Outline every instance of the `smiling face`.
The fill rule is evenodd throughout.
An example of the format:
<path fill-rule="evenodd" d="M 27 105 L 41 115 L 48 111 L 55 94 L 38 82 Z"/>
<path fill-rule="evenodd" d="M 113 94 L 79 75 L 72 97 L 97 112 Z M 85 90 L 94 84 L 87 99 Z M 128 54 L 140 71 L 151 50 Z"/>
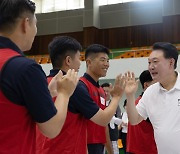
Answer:
<path fill-rule="evenodd" d="M 157 81 L 161 83 L 165 82 L 168 77 L 172 71 L 173 70 L 174 72 L 174 59 L 172 58 L 168 58 L 168 59 L 164 57 L 164 54 L 162 50 L 154 50 L 149 57 L 148 60 L 149 65 L 148 68 L 150 72 L 153 79 L 153 80 Z"/>
<path fill-rule="evenodd" d="M 105 53 L 103 53 L 99 52 L 101 53 L 96 53 L 94 57 L 93 55 L 94 58 L 90 58 L 87 60 L 88 72 L 90 72 L 90 74 L 94 76 L 97 80 L 101 77 L 105 77 L 108 69 L 109 67 L 109 58 L 107 54 Z"/>

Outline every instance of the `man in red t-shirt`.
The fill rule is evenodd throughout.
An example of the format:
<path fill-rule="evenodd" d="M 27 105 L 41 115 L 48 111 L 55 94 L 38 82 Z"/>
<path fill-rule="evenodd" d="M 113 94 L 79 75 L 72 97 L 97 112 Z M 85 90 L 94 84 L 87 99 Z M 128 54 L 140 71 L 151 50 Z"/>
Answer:
<path fill-rule="evenodd" d="M 37 138 L 37 144 L 36 153 L 39 154 L 87 154 L 87 143 L 91 143 L 91 150 L 98 150 L 98 154 L 100 150 L 103 154 L 104 146 L 105 141 L 106 143 L 105 132 L 105 127 L 109 122 L 114 114 L 118 105 L 118 103 L 122 96 L 125 85 L 125 79 L 122 75 L 117 76 L 114 86 L 111 91 L 112 97 L 111 104 L 105 108 L 105 94 L 103 90 L 99 85 L 98 81 L 101 76 L 105 76 L 109 65 L 109 51 L 105 46 L 95 44 L 90 46 L 86 50 L 85 57 L 87 66 L 87 70 L 85 74 L 81 77 L 75 90 L 73 94 L 69 100 L 68 109 L 66 119 L 62 129 L 59 135 L 52 139 L 45 137 L 38 133 Z M 48 45 L 53 68 L 50 72 L 48 77 L 48 81 L 54 76 L 61 70 L 65 76 L 69 69 L 71 69 L 78 71 L 80 66 L 80 56 L 81 46 L 79 42 L 73 38 L 66 36 L 59 36 L 54 38 L 52 42 Z"/>
<path fill-rule="evenodd" d="M 153 128 L 151 123 L 148 118 L 147 120 L 143 120 L 142 122 L 137 125 L 131 125 L 129 122 L 128 126 L 127 143 L 127 152 L 131 153 L 132 154 L 157 154 L 157 150 L 154 138 L 154 133 Z M 153 85 L 153 81 L 149 71 L 147 70 L 146 70 L 142 72 L 139 78 L 140 81 L 143 89 L 145 91 L 152 83 Z M 135 104 L 137 105 L 143 94 L 143 93 L 136 99 Z"/>
<path fill-rule="evenodd" d="M 23 52 L 30 50 L 37 31 L 36 25 L 37 21 L 35 13 L 35 3 L 30 0 L 0 0 L 0 154 L 35 154 L 36 144 L 36 125 L 45 136 L 52 138 L 59 134 L 66 118 L 67 110 L 69 99 L 76 87 L 78 80 L 77 73 L 73 70 L 69 70 L 69 73 L 65 76 L 63 76 L 59 73 L 48 86 L 47 83 L 45 74 L 40 65 L 33 60 L 26 58 Z M 57 98 L 54 104 L 51 95 L 54 96 L 56 93 Z"/>

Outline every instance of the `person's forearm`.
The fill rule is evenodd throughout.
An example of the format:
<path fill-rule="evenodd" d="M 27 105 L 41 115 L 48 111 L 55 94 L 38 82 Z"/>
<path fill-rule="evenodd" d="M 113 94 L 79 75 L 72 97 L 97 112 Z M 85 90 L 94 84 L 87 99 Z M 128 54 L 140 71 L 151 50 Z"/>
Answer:
<path fill-rule="evenodd" d="M 140 121 L 140 116 L 136 108 L 135 103 L 135 96 L 133 95 L 128 95 L 126 96 L 127 98 L 127 109 L 128 119 L 131 125 L 135 125 L 139 123 Z"/>
<path fill-rule="evenodd" d="M 121 97 L 122 96 L 115 96 L 117 97 L 113 97 L 110 104 L 107 108 L 103 110 L 99 109 L 99 110 L 91 119 L 92 121 L 99 125 L 103 126 L 107 126 L 110 121 L 114 115 L 116 111 L 119 101 Z"/>
<path fill-rule="evenodd" d="M 38 124 L 40 131 L 46 136 L 50 138 L 53 138 L 57 136 L 60 132 L 63 126 L 67 115 L 67 111 L 69 99 L 69 96 L 65 94 L 59 93 L 56 99 L 55 104 L 57 111 L 56 115 L 50 119 L 46 122 L 41 124 Z"/>
<path fill-rule="evenodd" d="M 119 104 L 120 98 L 122 97 L 112 97 L 110 105 L 104 110 L 104 119 L 106 124 L 108 124 L 112 118 L 115 114 L 117 107 Z"/>
<path fill-rule="evenodd" d="M 65 119 L 66 119 L 68 107 L 69 101 L 69 97 L 71 96 L 64 94 L 59 94 L 57 98 L 56 99 L 55 104 L 57 111 L 57 115 L 56 113 L 57 119 L 57 127 L 60 127 L 57 129 L 61 130 L 61 129 L 64 124 Z"/>

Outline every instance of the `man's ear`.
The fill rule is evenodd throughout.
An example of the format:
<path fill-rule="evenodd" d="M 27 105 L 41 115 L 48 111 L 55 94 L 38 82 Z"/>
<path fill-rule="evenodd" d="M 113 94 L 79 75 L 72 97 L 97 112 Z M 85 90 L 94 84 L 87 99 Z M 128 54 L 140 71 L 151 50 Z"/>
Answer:
<path fill-rule="evenodd" d="M 90 58 L 87 58 L 86 61 L 86 65 L 88 68 L 89 64 L 90 66 L 92 62 Z"/>
<path fill-rule="evenodd" d="M 72 58 L 70 56 L 66 56 L 65 60 L 65 64 L 68 66 L 72 65 L 71 64 Z"/>
<path fill-rule="evenodd" d="M 30 22 L 30 19 L 26 17 L 27 18 L 23 18 L 21 21 L 21 25 L 23 33 L 26 33 L 28 30 Z"/>
<path fill-rule="evenodd" d="M 144 89 L 147 89 L 148 85 L 149 86 L 147 82 L 144 82 Z"/>
<path fill-rule="evenodd" d="M 170 66 L 174 68 L 175 61 L 174 58 L 171 58 L 170 61 Z"/>

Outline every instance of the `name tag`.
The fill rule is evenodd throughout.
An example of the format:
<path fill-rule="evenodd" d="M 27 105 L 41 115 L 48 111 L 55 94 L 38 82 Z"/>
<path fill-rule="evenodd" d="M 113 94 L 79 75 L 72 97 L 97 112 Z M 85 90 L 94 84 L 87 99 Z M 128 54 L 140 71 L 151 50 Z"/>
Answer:
<path fill-rule="evenodd" d="M 105 99 L 102 97 L 100 97 L 101 104 L 104 105 L 105 105 Z"/>

